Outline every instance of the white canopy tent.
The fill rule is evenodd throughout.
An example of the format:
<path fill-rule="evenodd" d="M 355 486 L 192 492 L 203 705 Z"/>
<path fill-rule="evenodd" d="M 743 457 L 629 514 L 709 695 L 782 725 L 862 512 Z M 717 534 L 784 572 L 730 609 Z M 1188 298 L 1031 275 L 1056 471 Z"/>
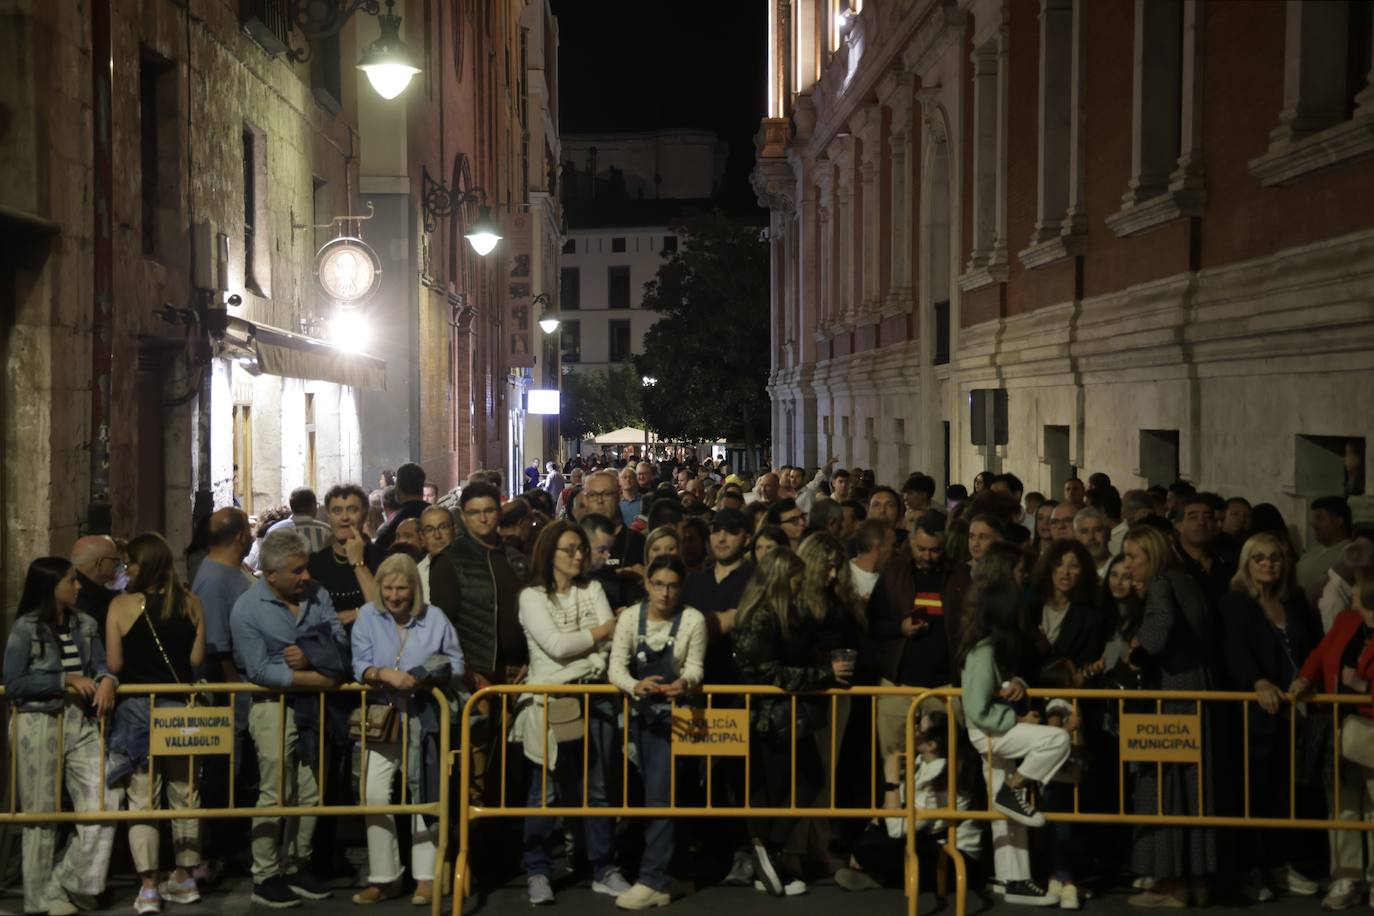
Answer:
<path fill-rule="evenodd" d="M 643 429 L 632 427 L 624 427 L 594 438 L 594 443 L 599 446 L 642 445 L 651 440 Z"/>

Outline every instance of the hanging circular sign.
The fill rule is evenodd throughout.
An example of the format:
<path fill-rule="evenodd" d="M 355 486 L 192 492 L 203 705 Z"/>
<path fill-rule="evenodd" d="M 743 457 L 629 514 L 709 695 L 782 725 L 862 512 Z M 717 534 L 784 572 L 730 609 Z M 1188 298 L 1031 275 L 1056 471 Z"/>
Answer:
<path fill-rule="evenodd" d="M 316 274 L 321 287 L 327 296 L 343 304 L 359 304 L 372 296 L 379 286 L 382 271 L 379 259 L 373 250 L 358 238 L 342 237 L 333 240 L 322 247 L 317 256 Z"/>

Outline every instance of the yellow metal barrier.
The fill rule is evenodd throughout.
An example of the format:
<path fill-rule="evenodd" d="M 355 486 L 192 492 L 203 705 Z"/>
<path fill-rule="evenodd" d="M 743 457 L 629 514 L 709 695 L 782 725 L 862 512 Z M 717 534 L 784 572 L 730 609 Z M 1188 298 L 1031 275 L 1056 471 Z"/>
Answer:
<path fill-rule="evenodd" d="M 385 691 L 381 688 L 352 683 L 329 689 L 305 688 L 277 691 L 242 682 L 121 686 L 117 691 L 117 698 L 147 697 L 151 722 L 156 712 L 195 711 L 198 699 L 206 694 L 231 697 L 228 707 L 229 806 L 224 808 L 154 809 L 157 800 L 150 797 L 147 811 L 106 808 L 107 734 L 113 712 L 99 721 L 99 803 L 96 809 L 82 812 L 62 810 L 63 728 L 57 729 L 54 811 L 26 812 L 17 810 L 18 716 L 34 714 L 20 712 L 11 705 L 9 712 L 8 810 L 0 810 L 0 824 L 27 826 L 43 824 L 73 824 L 315 816 L 420 815 L 438 818 L 436 862 L 444 863 L 450 830 L 451 716 L 447 698 L 437 687 L 429 692 L 438 705 L 440 778 L 438 801 L 426 803 L 410 800 L 408 775 L 410 714 L 403 715 L 400 804 L 366 805 L 365 772 L 360 780 L 358 804 L 324 805 L 326 778 L 325 717 L 327 696 L 354 695 L 365 710 L 368 693 Z M 285 796 L 285 719 L 287 698 L 293 696 L 317 694 L 320 718 L 317 776 L 320 800 L 314 805 L 288 805 L 240 807 L 234 805 L 234 734 L 237 716 L 232 697 L 241 694 L 277 698 L 278 716 L 277 781 L 278 799 Z M 209 744 L 192 754 L 174 749 L 170 753 L 187 757 L 190 785 L 195 790 L 195 757 L 209 752 Z M 430 916 L 441 914 L 441 875 L 436 875 Z M 167 697 L 188 697 L 188 707 L 159 707 L 156 700 Z M 364 732 L 359 760 L 365 761 L 368 742 Z M 198 723 L 179 723 L 194 734 Z M 158 734 L 150 733 L 150 753 Z M 218 722 L 205 725 L 207 734 Z M 160 755 L 152 754 L 148 765 Z M 6 699 L 0 687 L 0 700 Z"/>
<path fill-rule="evenodd" d="M 1252 817 L 1250 742 L 1250 713 L 1259 696 L 1252 692 L 1199 692 L 1148 690 L 1033 689 L 1026 692 L 1029 699 L 1064 699 L 1072 702 L 1074 715 L 1079 715 L 1081 700 L 1115 702 L 1118 719 L 1127 715 L 1127 704 L 1154 703 L 1154 716 L 1178 716 L 1164 710 L 1164 703 L 1193 703 L 1200 717 L 1203 706 L 1239 705 L 1242 734 L 1243 807 L 1240 815 L 1140 814 L 1129 809 L 1126 802 L 1127 759 L 1118 757 L 1116 811 L 1082 811 L 1079 784 L 1073 784 L 1073 810 L 1069 812 L 1041 811 L 1049 822 L 1205 828 L 1237 827 L 1374 831 L 1374 822 L 1296 816 L 1297 705 L 1287 700 L 1279 715 L 1285 715 L 1288 725 L 1288 818 Z M 917 711 L 929 699 L 939 700 L 945 707 L 948 728 L 947 807 L 938 809 L 908 808 L 913 820 L 942 820 L 948 822 L 948 836 L 941 849 L 954 865 L 956 876 L 956 916 L 966 916 L 967 869 L 954 838 L 959 821 L 1004 819 L 991 805 L 991 792 L 987 809 L 976 811 L 956 809 L 958 769 L 957 754 L 961 729 L 953 708 L 953 700 L 962 696 L 960 687 L 919 690 L 907 713 L 908 751 L 906 777 L 910 787 L 914 770 L 911 752 Z M 1328 708 L 1333 722 L 1332 739 L 1333 782 L 1339 784 L 1341 768 L 1341 707 L 1371 706 L 1369 696 L 1350 694 L 1322 694 L 1300 700 L 1309 707 Z M 1157 767 L 1155 811 L 1163 812 L 1163 767 L 1168 766 L 1199 766 L 1197 812 L 1206 811 L 1205 783 L 1200 754 L 1198 763 L 1178 762 L 1163 756 L 1153 760 L 1134 760 L 1138 763 Z M 919 875 L 908 874 L 908 900 L 914 901 L 919 890 Z M 915 830 L 908 830 L 908 861 L 914 860 Z M 984 779 L 990 787 L 992 760 L 990 747 Z M 1132 714 L 1148 720 L 1151 712 Z M 1169 748 L 1161 748 L 1159 755 L 1170 754 Z M 938 876 L 944 884 L 943 868 Z"/>
<path fill-rule="evenodd" d="M 717 698 L 732 697 L 742 700 L 746 720 L 758 698 L 785 698 L 790 704 L 790 721 L 796 723 L 798 699 L 826 698 L 829 705 L 829 805 L 814 807 L 796 807 L 796 741 L 791 742 L 789 807 L 763 807 L 750 804 L 751 757 L 744 755 L 745 805 L 730 806 L 714 805 L 711 759 L 737 755 L 696 749 L 686 752 L 708 759 L 704 806 L 678 807 L 675 768 L 670 783 L 670 804 L 666 807 L 630 806 L 624 803 L 628 797 L 629 767 L 622 767 L 619 806 L 555 805 L 540 807 L 508 804 L 507 765 L 513 716 L 511 697 L 579 697 L 582 705 L 582 800 L 589 798 L 589 742 L 592 697 L 618 697 L 622 722 L 628 724 L 635 700 L 613 686 L 604 684 L 564 685 L 492 685 L 473 694 L 464 707 L 460 729 L 461 764 L 457 855 L 453 872 L 453 916 L 461 916 L 465 896 L 471 892 L 471 825 L 478 820 L 496 817 L 560 816 L 565 817 L 682 817 L 735 818 L 753 816 L 796 818 L 894 817 L 895 809 L 879 806 L 878 769 L 871 775 L 868 806 L 844 807 L 836 805 L 838 732 L 833 723 L 841 700 L 852 701 L 868 698 L 875 708 L 870 724 L 869 747 L 879 759 L 876 709 L 878 697 L 898 697 L 914 700 L 920 692 L 917 688 L 863 687 L 791 695 L 775 687 L 744 685 L 705 686 L 694 697 L 703 697 L 705 714 L 741 707 L 717 707 Z M 479 706 L 489 703 L 494 708 L 490 718 L 501 726 L 492 733 L 500 774 L 491 802 L 473 803 L 472 719 Z M 917 863 L 914 842 L 908 842 L 905 866 L 908 914 L 916 915 Z M 543 703 L 545 750 L 540 766 L 541 798 L 548 798 L 548 702 Z M 905 724 L 906 760 L 913 759 L 913 720 L 908 714 Z M 907 818 L 909 837 L 914 836 L 916 812 L 909 804 L 901 814 Z M 905 767 L 906 798 L 914 796 L 913 768 Z M 620 738 L 622 757 L 629 752 L 629 728 L 622 726 Z M 686 708 L 673 701 L 675 715 Z"/>

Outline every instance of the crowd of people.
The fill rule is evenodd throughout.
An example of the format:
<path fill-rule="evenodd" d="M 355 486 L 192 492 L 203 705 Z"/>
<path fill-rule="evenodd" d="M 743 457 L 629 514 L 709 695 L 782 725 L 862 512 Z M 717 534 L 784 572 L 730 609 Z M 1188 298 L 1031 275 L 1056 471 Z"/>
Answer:
<path fill-rule="evenodd" d="M 480 471 L 442 497 L 415 463 L 385 474 L 373 494 L 354 484 L 292 492 L 289 505 L 254 520 L 232 506 L 207 516 L 180 561 L 162 535 L 80 538 L 69 556 L 33 560 L 5 652 L 3 679 L 15 720 L 18 808 L 52 812 L 62 786 L 73 810 L 225 807 L 255 796 L 258 807 L 349 803 L 439 799 L 439 690 L 454 711 L 484 686 L 614 684 L 625 699 L 519 692 L 505 711 L 490 693 L 477 698 L 470 745 L 472 801 L 495 806 L 752 806 L 753 817 L 735 820 L 528 817 L 511 838 L 490 827 L 475 864 L 480 883 L 519 850 L 530 904 L 553 904 L 560 854 L 623 910 L 664 906 L 702 880 L 742 885 L 783 898 L 827 877 L 848 891 L 901 886 L 907 805 L 944 810 L 992 806 L 1003 816 L 990 822 L 919 820 L 919 845 L 958 844 L 975 877 L 1010 903 L 1073 909 L 1126 874 L 1135 906 L 1181 908 L 1234 892 L 1257 904 L 1281 894 L 1319 895 L 1328 910 L 1374 902 L 1374 831 L 1330 830 L 1327 854 L 1288 830 L 1247 828 L 1229 845 L 1210 827 L 1071 824 L 1044 815 L 1075 810 L 1145 814 L 1374 820 L 1374 707 L 1305 703 L 1315 693 L 1370 697 L 1374 671 L 1374 526 L 1353 523 L 1351 503 L 1364 489 L 1352 470 L 1345 493 L 1312 501 L 1308 549 L 1274 506 L 1196 490 L 1190 483 L 1120 492 L 1105 474 L 1067 480 L 1058 494 L 1027 493 L 1016 475 L 984 473 L 943 493 L 921 472 L 890 488 L 865 469 L 781 467 L 753 477 L 707 459 L 536 463 L 510 496 L 498 471 Z M 171 820 L 172 869 L 164 869 L 156 820 L 128 826 L 138 914 L 197 901 L 225 868 L 248 867 L 256 904 L 278 909 L 331 898 L 348 871 L 340 817 Z M 351 680 L 370 687 L 366 708 L 352 695 L 236 693 L 235 773 L 226 757 L 150 757 L 148 700 L 116 694 L 117 686 L 202 682 L 329 690 Z M 1119 702 L 1030 699 L 1031 689 L 1084 687 L 1254 692 L 1248 705 L 1165 701 L 1160 710 L 1200 716 L 1202 764 L 1119 764 Z M 99 822 L 67 830 L 27 825 L 22 842 L 25 911 L 73 914 L 104 894 L 118 827 Z M 362 824 L 368 863 L 352 901 L 363 906 L 407 894 L 420 905 L 442 892 L 435 820 L 369 815 Z M 740 758 L 674 758 L 671 708 L 699 702 L 701 685 L 769 685 L 800 697 L 757 696 L 749 703 L 749 777 Z M 909 696 L 816 696 L 860 685 L 927 688 L 961 686 L 960 703 L 927 700 L 917 712 L 913 797 L 903 781 Z M 895 814 L 873 820 L 779 817 L 770 808 L 872 807 L 872 797 Z"/>

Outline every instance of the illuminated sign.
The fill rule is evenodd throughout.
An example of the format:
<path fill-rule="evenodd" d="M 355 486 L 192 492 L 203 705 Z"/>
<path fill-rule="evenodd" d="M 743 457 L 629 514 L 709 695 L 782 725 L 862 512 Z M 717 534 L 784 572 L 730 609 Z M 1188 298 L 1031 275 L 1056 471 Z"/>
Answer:
<path fill-rule="evenodd" d="M 556 389 L 532 389 L 527 392 L 527 413 L 538 415 L 556 415 L 560 413 L 560 391 Z"/>
<path fill-rule="evenodd" d="M 317 255 L 316 274 L 321 287 L 327 296 L 344 305 L 360 304 L 370 298 L 379 287 L 382 273 L 379 259 L 373 250 L 359 239 L 348 237 L 335 239 L 324 246 Z"/>

